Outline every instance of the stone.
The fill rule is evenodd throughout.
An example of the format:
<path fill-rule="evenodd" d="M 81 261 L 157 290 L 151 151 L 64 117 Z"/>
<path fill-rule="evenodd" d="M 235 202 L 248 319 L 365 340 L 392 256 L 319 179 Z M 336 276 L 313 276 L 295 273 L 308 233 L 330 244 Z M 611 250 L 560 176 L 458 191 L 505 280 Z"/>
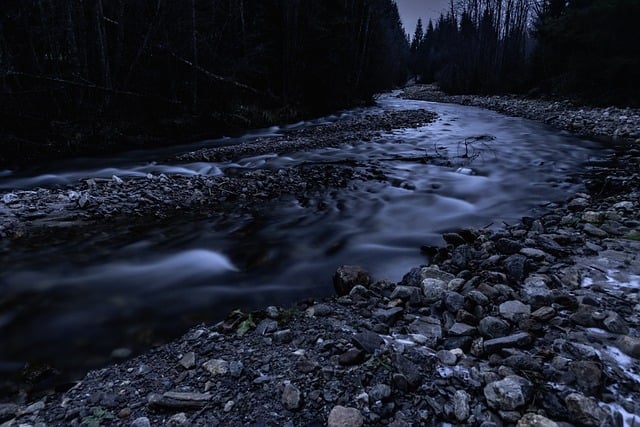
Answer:
<path fill-rule="evenodd" d="M 339 356 L 338 361 L 340 365 L 346 366 L 350 366 L 360 364 L 364 361 L 365 357 L 365 353 L 363 350 L 356 348 L 351 348 L 344 353 Z"/>
<path fill-rule="evenodd" d="M 495 243 L 496 249 L 501 253 L 507 255 L 512 255 L 518 253 L 522 249 L 522 245 L 517 241 L 510 239 L 504 238 L 500 238 Z"/>
<path fill-rule="evenodd" d="M 618 313 L 614 312 L 609 312 L 607 316 L 603 321 L 605 328 L 609 331 L 616 334 L 626 334 L 629 332 L 629 328 L 624 320 Z"/>
<path fill-rule="evenodd" d="M 465 302 L 465 298 L 460 294 L 456 292 L 447 291 L 444 294 L 443 300 L 445 307 L 449 312 L 453 313 L 457 312 L 463 308 Z"/>
<path fill-rule="evenodd" d="M 525 332 L 521 332 L 513 335 L 492 339 L 484 341 L 484 351 L 490 354 L 501 350 L 505 348 L 521 348 L 530 346 L 532 344 L 533 340 L 532 336 Z"/>
<path fill-rule="evenodd" d="M 526 305 L 519 301 L 515 300 L 511 300 L 500 304 L 499 308 L 499 312 L 502 317 L 506 319 L 511 321 L 516 322 L 526 319 L 530 317 L 531 310 L 530 306 Z"/>
<path fill-rule="evenodd" d="M 171 416 L 168 420 L 165 426 L 168 427 L 187 427 L 191 425 L 189 419 L 184 412 L 180 412 Z"/>
<path fill-rule="evenodd" d="M 294 385 L 288 382 L 285 384 L 283 392 L 281 397 L 281 401 L 284 407 L 289 410 L 294 411 L 299 409 L 302 405 L 302 399 L 300 390 Z"/>
<path fill-rule="evenodd" d="M 577 197 L 572 200 L 571 201 L 568 205 L 569 210 L 574 211 L 578 211 L 583 210 L 589 206 L 589 201 L 586 199 L 581 197 Z"/>
<path fill-rule="evenodd" d="M 398 353 L 394 353 L 392 357 L 393 364 L 398 372 L 400 374 L 405 377 L 408 384 L 410 388 L 414 388 L 419 386 L 422 382 L 421 369 L 415 364 L 410 360 Z"/>
<path fill-rule="evenodd" d="M 441 280 L 437 279 L 427 278 L 422 281 L 421 286 L 424 296 L 425 302 L 429 303 L 433 303 L 441 300 L 445 293 L 447 289 L 447 283 Z"/>
<path fill-rule="evenodd" d="M 343 265 L 338 268 L 333 277 L 333 284 L 337 295 L 341 296 L 348 295 L 352 288 L 358 285 L 368 287 L 371 282 L 371 278 L 368 272 L 359 266 L 347 265 Z"/>
<path fill-rule="evenodd" d="M 412 302 L 418 302 L 421 297 L 421 290 L 419 287 L 399 285 L 395 287 L 390 296 L 390 299 L 398 299 L 409 300 Z"/>
<path fill-rule="evenodd" d="M 629 356 L 640 359 L 640 338 L 626 335 L 618 338 L 616 344 L 621 351 Z"/>
<path fill-rule="evenodd" d="M 519 252 L 520 254 L 532 259 L 539 261 L 541 261 L 547 258 L 548 254 L 545 252 L 539 249 L 533 248 L 522 248 Z"/>
<path fill-rule="evenodd" d="M 531 382 L 522 377 L 514 375 L 510 375 L 501 380 L 489 383 L 484 389 L 484 395 L 490 407 L 498 410 L 511 411 L 523 406 L 529 402 L 533 395 L 533 386 Z"/>
<path fill-rule="evenodd" d="M 593 224 L 600 224 L 604 221 L 605 217 L 605 216 L 604 212 L 584 211 L 581 216 L 582 221 Z"/>
<path fill-rule="evenodd" d="M 327 304 L 317 304 L 305 310 L 308 317 L 328 317 L 334 313 L 334 309 Z M 277 321 L 276 323 L 276 330 L 277 328 Z"/>
<path fill-rule="evenodd" d="M 239 378 L 242 374 L 244 367 L 243 363 L 240 361 L 231 361 L 229 364 L 229 371 L 230 375 L 234 378 Z"/>
<path fill-rule="evenodd" d="M 466 391 L 462 390 L 457 390 L 454 394 L 453 399 L 454 415 L 459 422 L 464 422 L 469 418 L 470 412 L 470 396 Z"/>
<path fill-rule="evenodd" d="M 583 227 L 583 231 L 587 234 L 594 237 L 600 238 L 604 238 L 608 237 L 608 233 L 600 228 L 593 225 L 594 224 L 586 223 Z"/>
<path fill-rule="evenodd" d="M 448 333 L 454 336 L 473 336 L 477 334 L 477 328 L 473 327 L 473 326 L 462 323 L 456 322 L 449 328 Z"/>
<path fill-rule="evenodd" d="M 486 295 L 481 292 L 477 290 L 472 290 L 466 294 L 467 298 L 468 298 L 476 304 L 481 306 L 485 306 L 489 304 L 490 300 Z"/>
<path fill-rule="evenodd" d="M 569 370 L 574 373 L 579 390 L 589 395 L 594 395 L 601 389 L 603 382 L 603 375 L 601 365 L 592 361 L 575 361 L 570 363 L 569 364 Z"/>
<path fill-rule="evenodd" d="M 530 276 L 525 281 L 520 291 L 520 296 L 523 303 L 528 304 L 534 307 L 540 307 L 550 305 L 553 301 L 553 293 L 548 287 L 545 279 L 540 276 Z"/>
<path fill-rule="evenodd" d="M 574 423 L 585 426 L 592 427 L 600 426 L 602 422 L 607 416 L 606 412 L 599 406 L 597 400 L 593 398 L 589 398 L 579 393 L 571 393 L 565 397 L 565 401 L 570 418 Z"/>
<path fill-rule="evenodd" d="M 18 412 L 19 408 L 20 407 L 16 404 L 10 403 L 1 403 L 0 406 L 0 423 L 4 422 L 10 419 L 15 417 Z"/>
<path fill-rule="evenodd" d="M 466 244 L 457 247 L 456 246 L 451 255 L 451 263 L 460 269 L 465 269 L 469 268 L 471 262 L 477 258 L 477 254 L 475 249 L 470 245 Z"/>
<path fill-rule="evenodd" d="M 178 392 L 167 392 L 161 395 L 156 393 L 151 394 L 148 399 L 148 403 L 151 408 L 169 409 L 194 408 L 201 408 L 207 405 L 211 401 L 212 395 L 208 393 Z"/>
<path fill-rule="evenodd" d="M 379 322 L 384 323 L 390 325 L 394 323 L 402 317 L 404 310 L 400 307 L 394 307 L 387 309 L 377 309 L 372 313 L 372 317 Z"/>
<path fill-rule="evenodd" d="M 503 337 L 509 334 L 510 329 L 510 325 L 505 321 L 499 318 L 492 316 L 487 316 L 480 320 L 478 327 L 479 333 L 485 338 L 491 339 Z"/>
<path fill-rule="evenodd" d="M 445 365 L 449 365 L 450 366 L 455 365 L 457 358 L 455 354 L 451 351 L 447 350 L 440 350 L 436 353 L 436 357 L 440 360 L 439 361 Z"/>
<path fill-rule="evenodd" d="M 273 335 L 273 339 L 274 343 L 285 344 L 289 343 L 291 342 L 293 338 L 293 334 L 291 330 L 289 329 L 285 329 L 275 332 Z"/>
<path fill-rule="evenodd" d="M 443 281 L 448 284 L 450 281 L 455 279 L 455 276 L 452 274 L 441 270 L 435 267 L 424 267 L 420 270 L 420 274 L 421 280 L 417 283 L 419 284 L 425 279 L 429 278 L 430 279 L 435 279 Z"/>
<path fill-rule="evenodd" d="M 221 359 L 211 359 L 205 362 L 204 362 L 202 366 L 206 370 L 212 375 L 216 376 L 217 375 L 226 375 L 229 371 L 229 362 Z"/>
<path fill-rule="evenodd" d="M 464 238 L 457 233 L 445 233 L 441 235 L 443 236 L 442 237 L 445 242 L 454 246 L 457 246 L 462 245 L 467 243 Z"/>
<path fill-rule="evenodd" d="M 180 359 L 179 364 L 184 368 L 188 370 L 193 368 L 194 366 L 195 368 L 195 353 L 193 352 L 188 352 Z"/>
<path fill-rule="evenodd" d="M 151 424 L 149 418 L 145 417 L 140 417 L 136 419 L 131 423 L 131 427 L 151 427 Z"/>
<path fill-rule="evenodd" d="M 369 353 L 373 354 L 373 353 L 384 345 L 384 340 L 376 333 L 369 331 L 365 330 L 365 331 L 358 333 L 353 336 L 352 341 L 355 345 Z"/>
<path fill-rule="evenodd" d="M 516 254 L 510 256 L 504 260 L 504 266 L 508 274 L 515 280 L 520 281 L 524 279 L 528 271 L 528 264 L 527 259 L 524 255 Z"/>
<path fill-rule="evenodd" d="M 327 423 L 327 427 L 359 427 L 363 426 L 364 422 L 363 416 L 358 409 L 338 405 L 333 407 L 329 415 Z"/>
<path fill-rule="evenodd" d="M 553 318 L 556 314 L 556 310 L 551 307 L 542 307 L 534 311 L 531 315 L 531 317 L 539 321 L 547 321 Z"/>
<path fill-rule="evenodd" d="M 370 398 L 373 402 L 382 401 L 386 401 L 391 395 L 392 391 L 390 386 L 386 384 L 377 384 L 369 390 L 368 394 Z"/>

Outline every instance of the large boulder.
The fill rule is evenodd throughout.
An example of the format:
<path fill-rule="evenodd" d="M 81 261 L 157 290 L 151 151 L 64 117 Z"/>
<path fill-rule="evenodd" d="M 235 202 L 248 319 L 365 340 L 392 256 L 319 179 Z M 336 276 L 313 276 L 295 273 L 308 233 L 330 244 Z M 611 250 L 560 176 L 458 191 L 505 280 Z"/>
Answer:
<path fill-rule="evenodd" d="M 359 266 L 349 265 L 343 265 L 337 269 L 333 276 L 333 283 L 336 293 L 340 296 L 348 295 L 351 290 L 356 286 L 360 285 L 361 286 L 368 287 L 371 282 L 371 278 L 368 272 Z"/>

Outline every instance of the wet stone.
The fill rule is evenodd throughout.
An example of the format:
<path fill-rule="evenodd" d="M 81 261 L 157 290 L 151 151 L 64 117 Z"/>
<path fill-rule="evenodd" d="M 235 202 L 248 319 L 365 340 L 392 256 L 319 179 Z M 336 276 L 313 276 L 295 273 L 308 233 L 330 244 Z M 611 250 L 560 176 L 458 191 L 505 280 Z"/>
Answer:
<path fill-rule="evenodd" d="M 420 276 L 422 280 L 418 283 L 420 283 L 425 279 L 435 279 L 443 281 L 447 283 L 456 278 L 453 274 L 446 272 L 434 267 L 425 267 L 420 270 Z"/>
<path fill-rule="evenodd" d="M 531 382 L 524 378 L 515 375 L 511 375 L 502 380 L 493 382 L 487 385 L 484 389 L 484 395 L 489 406 L 495 409 L 506 411 L 511 411 L 523 406 L 529 402 L 533 394 L 533 386 Z"/>
<path fill-rule="evenodd" d="M 354 408 L 345 407 L 338 405 L 333 408 L 330 413 L 328 419 L 327 423 L 327 427 L 359 427 L 363 426 L 364 420 L 362 415 L 358 409 Z"/>
<path fill-rule="evenodd" d="M 509 334 L 510 328 L 509 324 L 505 321 L 499 318 L 492 316 L 488 316 L 480 320 L 478 327 L 479 332 L 483 337 L 491 339 L 496 338 L 503 337 Z"/>
<path fill-rule="evenodd" d="M 499 308 L 499 312 L 502 317 L 508 320 L 516 322 L 525 319 L 529 317 L 531 312 L 530 306 L 526 305 L 519 301 L 515 300 L 511 300 L 500 304 Z"/>
<path fill-rule="evenodd" d="M 586 223 L 583 228 L 583 231 L 587 234 L 594 237 L 600 238 L 604 238 L 608 237 L 608 233 L 600 228 L 593 225 L 594 224 Z"/>
<path fill-rule="evenodd" d="M 456 292 L 452 292 L 448 291 L 450 292 L 445 292 L 443 299 L 446 309 L 450 312 L 455 313 L 463 308 L 465 299 L 462 295 Z"/>
<path fill-rule="evenodd" d="M 601 389 L 603 382 L 603 374 L 600 364 L 592 361 L 576 361 L 570 363 L 569 366 L 570 371 L 574 373 L 578 387 L 580 390 L 589 395 L 594 395 Z"/>
<path fill-rule="evenodd" d="M 570 417 L 580 425 L 591 427 L 599 426 L 605 418 L 606 414 L 602 408 L 598 404 L 597 400 L 593 398 L 589 398 L 579 393 L 572 393 L 565 397 L 565 401 Z"/>
<path fill-rule="evenodd" d="M 607 317 L 602 321 L 607 330 L 613 333 L 618 334 L 626 334 L 629 332 L 629 328 L 623 318 L 619 314 L 614 312 L 610 312 Z"/>
<path fill-rule="evenodd" d="M 616 344 L 621 351 L 626 354 L 637 359 L 640 359 L 640 338 L 637 337 L 627 336 L 626 335 L 619 338 L 616 342 Z"/>
<path fill-rule="evenodd" d="M 365 287 L 368 287 L 371 281 L 369 273 L 360 266 L 344 265 L 337 269 L 333 277 L 333 286 L 338 296 L 348 295 L 352 288 L 357 285 L 361 285 Z"/>
<path fill-rule="evenodd" d="M 518 253 L 522 249 L 522 245 L 517 241 L 510 239 L 504 238 L 500 238 L 495 244 L 498 251 L 503 254 L 508 255 L 512 255 Z"/>
<path fill-rule="evenodd" d="M 520 292 L 520 296 L 523 302 L 534 307 L 539 307 L 549 305 L 553 302 L 553 294 L 542 277 L 538 276 L 531 276 L 526 279 Z"/>
<path fill-rule="evenodd" d="M 376 333 L 369 331 L 364 331 L 354 335 L 352 340 L 355 345 L 369 353 L 373 354 L 373 353 L 384 345 L 384 340 Z"/>
<path fill-rule="evenodd" d="M 424 300 L 428 303 L 433 303 L 441 300 L 445 293 L 447 289 L 447 283 L 439 279 L 435 279 L 427 278 L 422 281 L 421 285 L 424 297 Z"/>
<path fill-rule="evenodd" d="M 518 281 L 523 280 L 526 276 L 528 269 L 527 258 L 522 255 L 516 254 L 508 257 L 504 262 L 504 266 L 507 271 L 512 278 Z"/>

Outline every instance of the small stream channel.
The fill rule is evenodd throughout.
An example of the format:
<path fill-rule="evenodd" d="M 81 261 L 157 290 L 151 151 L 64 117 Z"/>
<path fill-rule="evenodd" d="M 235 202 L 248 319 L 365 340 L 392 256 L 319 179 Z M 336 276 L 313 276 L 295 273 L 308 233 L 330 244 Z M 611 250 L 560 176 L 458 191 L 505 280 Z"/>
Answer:
<path fill-rule="evenodd" d="M 572 175 L 584 168 L 587 161 L 603 157 L 606 148 L 534 122 L 472 107 L 401 99 L 392 94 L 381 95 L 375 108 L 355 110 L 289 128 L 298 128 L 386 110 L 427 109 L 439 114 L 436 122 L 417 129 L 400 129 L 369 142 L 355 141 L 342 147 L 248 158 L 233 163 L 166 165 L 157 162 L 171 154 L 207 146 L 238 143 L 251 138 L 280 134 L 288 128 L 270 128 L 241 137 L 199 142 L 187 147 L 131 153 L 117 158 L 77 160 L 19 174 L 4 172 L 0 177 L 1 190 L 68 183 L 86 177 L 136 176 L 148 173 L 223 174 L 238 168 L 264 168 L 274 170 L 310 163 L 352 161 L 374 165 L 389 178 L 381 181 L 358 182 L 350 189 L 329 191 L 317 200 L 303 204 L 292 198 L 283 198 L 258 215 L 227 215 L 194 221 L 173 220 L 161 228 L 118 229 L 38 249 L 18 248 L 0 256 L 0 374 L 21 366 L 25 360 L 41 360 L 76 372 L 105 363 L 114 350 L 137 352 L 175 336 L 196 322 L 221 320 L 233 308 L 247 309 L 291 303 L 302 298 L 332 294 L 331 275 L 339 264 L 361 264 L 377 279 L 397 281 L 411 268 L 426 262 L 418 247 L 442 243 L 440 233 L 465 227 L 499 226 L 542 211 L 581 188 Z M 419 161 L 426 156 L 451 160 L 445 167 Z"/>

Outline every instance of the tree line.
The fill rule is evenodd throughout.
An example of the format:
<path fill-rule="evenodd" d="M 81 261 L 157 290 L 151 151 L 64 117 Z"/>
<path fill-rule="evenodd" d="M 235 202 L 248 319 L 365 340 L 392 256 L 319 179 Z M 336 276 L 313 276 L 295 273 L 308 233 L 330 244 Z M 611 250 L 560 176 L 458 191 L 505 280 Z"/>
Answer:
<path fill-rule="evenodd" d="M 374 93 L 405 82 L 408 46 L 395 2 L 390 0 L 187 0 L 178 2 L 166 0 L 67 0 L 3 0 L 0 20 L 0 124 L 7 137 L 0 153 L 5 159 L 25 156 L 47 145 L 80 147 L 109 145 L 115 140 L 125 141 L 132 135 L 175 135 L 200 129 L 208 131 L 233 127 L 243 128 L 315 114 L 369 100 Z"/>
<path fill-rule="evenodd" d="M 450 10 L 442 14 L 436 22 L 429 21 L 425 29 L 419 20 L 411 42 L 410 68 L 412 73 L 424 82 L 437 81 L 444 90 L 454 93 L 495 93 L 512 92 L 545 93 L 571 97 L 587 103 L 640 105 L 640 55 L 640 28 L 636 23 L 640 21 L 640 2 L 636 0 L 461 0 L 451 4 Z"/>

